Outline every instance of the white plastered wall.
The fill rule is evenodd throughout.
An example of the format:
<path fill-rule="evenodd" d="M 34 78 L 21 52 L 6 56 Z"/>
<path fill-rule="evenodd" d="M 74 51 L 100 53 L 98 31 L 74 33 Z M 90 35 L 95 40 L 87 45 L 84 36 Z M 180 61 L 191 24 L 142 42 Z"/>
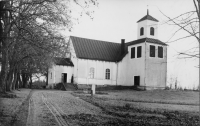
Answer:
<path fill-rule="evenodd" d="M 146 38 L 152 38 L 157 39 L 158 35 L 158 26 L 157 25 L 158 23 L 154 21 L 149 20 L 145 20 L 138 23 L 138 36 L 137 34 L 138 38 L 139 39 L 148 37 Z M 140 36 L 140 28 L 143 27 L 144 29 L 144 35 Z M 153 27 L 154 29 L 154 35 L 150 35 L 150 28 Z"/>
<path fill-rule="evenodd" d="M 101 61 L 95 60 L 82 59 L 78 59 L 77 82 L 79 84 L 89 84 L 106 85 L 115 85 L 116 83 L 116 63 L 112 62 Z M 106 71 L 106 69 L 110 69 L 110 79 L 105 79 Z M 94 68 L 94 78 L 91 78 L 90 68 Z"/>
<path fill-rule="evenodd" d="M 74 83 L 78 83 L 78 76 L 77 72 L 78 68 L 77 65 L 78 67 L 78 59 L 76 55 L 75 50 L 73 46 L 72 40 L 70 39 L 69 38 L 69 42 L 70 54 L 70 58 L 72 62 L 74 65 L 74 72 L 73 70 L 74 74 Z"/>
<path fill-rule="evenodd" d="M 164 46 L 150 43 L 146 43 L 147 52 L 145 53 L 147 53 L 146 58 L 146 80 L 145 80 L 147 88 L 149 87 L 154 88 L 165 88 L 166 84 L 167 70 L 167 46 Z M 150 57 L 150 45 L 154 45 L 156 49 L 155 54 L 156 54 L 155 57 Z M 162 46 L 163 48 L 163 58 L 158 58 L 158 46 Z"/>
<path fill-rule="evenodd" d="M 143 43 L 139 44 L 128 46 L 128 53 L 123 59 L 123 60 L 118 63 L 118 66 L 117 85 L 122 85 L 133 86 L 134 84 L 134 76 L 140 76 L 140 86 L 145 86 L 144 80 L 145 76 L 144 65 L 145 67 L 145 45 L 146 44 Z M 138 58 L 137 57 L 137 48 L 138 46 L 142 46 L 142 57 Z M 132 48 L 135 47 L 135 58 L 131 58 L 131 48 Z"/>
<path fill-rule="evenodd" d="M 54 65 L 53 67 L 49 69 L 48 74 L 48 85 L 56 84 L 62 82 L 62 73 L 66 73 L 67 75 L 67 83 L 71 83 L 71 78 L 73 74 L 74 68 L 71 66 L 70 66 Z"/>
<path fill-rule="evenodd" d="M 115 62 L 111 62 L 95 60 L 83 59 L 77 58 L 74 47 L 73 46 L 71 39 L 69 40 L 70 44 L 71 59 L 74 65 L 74 83 L 81 84 L 89 84 L 106 85 L 115 85 L 116 83 L 116 75 L 117 65 Z M 105 73 L 106 69 L 110 69 L 110 79 L 105 79 Z M 90 68 L 92 67 L 95 69 L 94 78 L 90 78 Z"/>

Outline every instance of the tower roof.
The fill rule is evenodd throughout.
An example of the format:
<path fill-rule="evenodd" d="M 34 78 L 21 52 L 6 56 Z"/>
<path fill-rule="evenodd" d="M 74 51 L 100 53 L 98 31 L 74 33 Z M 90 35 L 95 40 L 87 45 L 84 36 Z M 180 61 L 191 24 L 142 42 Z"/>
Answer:
<path fill-rule="evenodd" d="M 137 21 L 137 23 L 145 20 L 151 20 L 157 22 L 159 21 L 153 17 L 150 15 L 149 16 L 149 11 L 147 9 L 147 15 L 142 18 L 141 19 Z"/>

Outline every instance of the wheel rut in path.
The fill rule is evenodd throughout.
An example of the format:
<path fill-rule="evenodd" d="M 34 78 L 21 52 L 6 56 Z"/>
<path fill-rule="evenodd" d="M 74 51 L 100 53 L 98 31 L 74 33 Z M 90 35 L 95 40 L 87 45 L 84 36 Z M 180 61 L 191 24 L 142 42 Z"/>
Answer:
<path fill-rule="evenodd" d="M 57 122 L 59 125 L 60 126 L 69 126 L 69 123 L 61 116 L 66 115 L 58 106 L 54 104 L 50 101 L 48 100 L 47 96 L 44 95 L 44 93 L 42 93 L 42 100 L 43 102 L 55 118 Z"/>
<path fill-rule="evenodd" d="M 27 119 L 26 126 L 30 126 L 34 125 L 32 126 L 36 125 L 38 124 L 35 124 L 34 119 L 33 115 L 34 117 L 34 110 L 35 104 L 33 98 L 32 100 L 32 96 L 29 100 L 28 113 Z"/>
<path fill-rule="evenodd" d="M 27 122 L 27 119 L 26 121 L 29 112 L 28 107 L 29 109 L 29 101 L 34 91 L 35 90 L 31 90 L 25 101 L 22 102 L 22 104 L 18 109 L 12 118 L 10 125 L 13 126 L 25 126 Z"/>

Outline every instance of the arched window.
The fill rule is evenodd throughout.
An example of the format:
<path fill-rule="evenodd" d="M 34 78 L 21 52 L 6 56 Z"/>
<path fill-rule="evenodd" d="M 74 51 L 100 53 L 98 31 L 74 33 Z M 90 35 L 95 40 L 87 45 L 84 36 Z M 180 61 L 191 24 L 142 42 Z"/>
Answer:
<path fill-rule="evenodd" d="M 105 79 L 108 79 L 109 81 L 110 77 L 110 69 L 106 69 Z"/>
<path fill-rule="evenodd" d="M 92 67 L 90 69 L 90 78 L 94 78 L 95 69 Z"/>
<path fill-rule="evenodd" d="M 142 26 L 140 29 L 140 36 L 144 35 L 144 28 Z"/>
<path fill-rule="evenodd" d="M 154 37 L 154 28 L 152 26 L 150 29 L 150 35 L 153 35 Z"/>

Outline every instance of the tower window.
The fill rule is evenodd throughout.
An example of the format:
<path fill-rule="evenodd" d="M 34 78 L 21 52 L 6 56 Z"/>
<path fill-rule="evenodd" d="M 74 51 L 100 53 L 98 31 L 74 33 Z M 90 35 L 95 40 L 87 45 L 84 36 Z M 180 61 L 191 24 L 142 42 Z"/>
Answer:
<path fill-rule="evenodd" d="M 150 46 L 150 57 L 155 57 L 155 46 L 151 45 Z"/>
<path fill-rule="evenodd" d="M 144 28 L 142 26 L 140 29 L 140 36 L 144 35 Z"/>
<path fill-rule="evenodd" d="M 154 28 L 152 26 L 150 29 L 150 35 L 154 36 Z"/>
<path fill-rule="evenodd" d="M 140 58 L 142 55 L 142 46 L 138 46 L 137 49 L 137 58 Z"/>
<path fill-rule="evenodd" d="M 110 77 L 110 69 L 106 69 L 105 79 L 108 79 L 109 81 Z"/>
<path fill-rule="evenodd" d="M 131 58 L 135 58 L 135 47 L 134 47 L 132 48 L 131 49 Z"/>
<path fill-rule="evenodd" d="M 163 47 L 159 46 L 158 47 L 158 56 L 159 58 L 163 58 Z"/>

